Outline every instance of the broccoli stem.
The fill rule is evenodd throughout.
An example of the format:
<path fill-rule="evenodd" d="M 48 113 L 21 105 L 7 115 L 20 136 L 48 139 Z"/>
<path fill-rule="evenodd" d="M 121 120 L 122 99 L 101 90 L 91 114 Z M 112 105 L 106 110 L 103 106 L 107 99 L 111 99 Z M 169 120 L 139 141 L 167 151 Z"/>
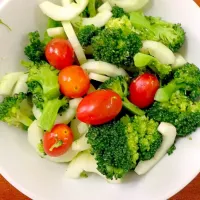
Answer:
<path fill-rule="evenodd" d="M 130 102 L 127 98 L 124 98 L 123 101 L 123 107 L 132 113 L 132 114 L 141 115 L 141 116 L 145 114 L 146 113 L 135 105 Z"/>
<path fill-rule="evenodd" d="M 178 85 L 174 82 L 176 81 L 172 81 L 164 87 L 159 89 L 158 90 L 156 93 L 155 97 L 154 99 L 159 102 L 165 102 L 169 101 L 169 100 L 174 92 L 176 91 L 186 85 L 184 84 L 180 84 Z"/>
<path fill-rule="evenodd" d="M 96 2 L 96 0 L 89 0 L 88 6 L 88 10 L 90 17 L 94 17 L 96 14 L 96 6 L 95 8 L 96 4 L 95 6 Z"/>
<path fill-rule="evenodd" d="M 28 127 L 32 124 L 33 121 L 27 116 L 20 112 L 18 112 L 17 115 L 18 121 Z"/>
<path fill-rule="evenodd" d="M 50 131 L 52 128 L 56 119 L 59 109 L 66 104 L 67 104 L 67 100 L 64 98 L 60 100 L 58 99 L 49 100 L 44 107 L 42 114 L 39 120 L 39 125 L 43 130 Z"/>

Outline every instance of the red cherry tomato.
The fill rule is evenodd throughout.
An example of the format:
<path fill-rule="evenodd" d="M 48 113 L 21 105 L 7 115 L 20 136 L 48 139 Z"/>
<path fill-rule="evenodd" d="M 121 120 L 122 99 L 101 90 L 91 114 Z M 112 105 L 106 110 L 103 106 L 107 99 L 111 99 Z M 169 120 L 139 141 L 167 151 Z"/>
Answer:
<path fill-rule="evenodd" d="M 74 52 L 72 47 L 69 41 L 64 39 L 54 38 L 56 39 L 52 39 L 47 45 L 45 51 L 45 55 L 48 62 L 57 69 L 60 70 L 64 68 L 73 64 L 74 60 Z"/>
<path fill-rule="evenodd" d="M 144 108 L 150 106 L 154 101 L 154 97 L 159 87 L 159 82 L 156 76 L 153 75 L 149 73 L 145 73 L 141 75 L 134 80 L 132 82 L 129 89 L 130 91 L 130 96 L 129 98 L 131 102 L 140 108 Z"/>
<path fill-rule="evenodd" d="M 79 120 L 88 124 L 94 125 L 98 125 L 103 124 L 110 121 L 116 117 L 118 115 L 122 108 L 122 101 L 119 95 L 116 93 L 110 90 L 98 90 L 96 91 L 91 93 L 85 97 L 83 99 L 80 103 L 77 109 L 77 117 Z"/>
<path fill-rule="evenodd" d="M 68 67 L 67 67 L 62 70 L 61 71 L 59 75 L 59 81 L 61 93 L 68 97 L 72 98 L 76 98 L 81 97 L 87 93 L 90 87 L 90 81 L 88 76 L 86 72 L 79 66 L 70 66 Z"/>
<path fill-rule="evenodd" d="M 45 153 L 50 156 L 55 157 L 57 157 L 63 155 L 68 150 L 71 145 L 73 141 L 73 135 L 72 131 L 69 127 L 64 124 L 57 124 L 52 128 L 51 132 L 46 132 L 43 139 L 44 149 Z"/>

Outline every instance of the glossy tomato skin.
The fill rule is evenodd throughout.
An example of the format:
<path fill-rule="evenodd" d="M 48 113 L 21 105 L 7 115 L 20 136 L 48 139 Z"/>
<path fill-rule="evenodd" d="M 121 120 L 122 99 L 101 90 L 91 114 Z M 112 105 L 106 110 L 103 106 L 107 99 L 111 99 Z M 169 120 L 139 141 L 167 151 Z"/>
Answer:
<path fill-rule="evenodd" d="M 148 73 L 145 73 L 139 76 L 134 80 L 132 82 L 130 85 L 129 89 L 130 93 L 129 100 L 134 104 L 140 108 L 145 108 L 151 105 L 154 101 L 154 97 L 160 85 L 158 80 L 156 76 L 152 74 Z"/>
<path fill-rule="evenodd" d="M 63 124 L 57 124 L 52 128 L 51 132 L 45 132 L 43 140 L 44 150 L 46 154 L 53 157 L 57 157 L 63 155 L 70 147 L 73 141 L 73 135 L 72 131 L 67 125 Z M 56 142 L 58 142 L 61 141 L 61 145 L 58 147 L 52 148 L 53 144 L 54 146 Z"/>
<path fill-rule="evenodd" d="M 46 58 L 50 65 L 54 66 L 56 69 L 60 70 L 64 68 L 73 64 L 74 60 L 74 51 L 69 41 L 64 39 L 54 38 L 56 39 L 52 39 L 47 45 L 45 49 L 45 54 Z"/>
<path fill-rule="evenodd" d="M 98 125 L 103 124 L 112 120 L 118 115 L 122 108 L 122 101 L 119 95 L 116 93 L 110 90 L 98 90 L 89 94 L 85 97 L 83 99 L 80 103 L 77 109 L 77 117 L 79 120 L 88 124 L 94 125 Z"/>
<path fill-rule="evenodd" d="M 60 88 L 61 93 L 66 96 L 72 98 L 78 98 L 84 96 L 88 91 L 90 87 L 90 81 L 88 75 L 80 66 L 74 66 L 76 65 L 67 67 L 60 71 L 59 78 L 58 77 Z"/>

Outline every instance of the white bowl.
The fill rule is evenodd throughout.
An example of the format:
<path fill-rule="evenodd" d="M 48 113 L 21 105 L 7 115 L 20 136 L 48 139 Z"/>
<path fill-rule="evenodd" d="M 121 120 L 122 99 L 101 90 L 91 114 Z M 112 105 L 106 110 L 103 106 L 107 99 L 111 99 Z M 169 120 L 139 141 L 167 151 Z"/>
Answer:
<path fill-rule="evenodd" d="M 177 149 L 172 156 L 166 155 L 149 173 L 140 177 L 132 173 L 122 185 L 114 185 L 106 183 L 103 179 L 94 175 L 87 179 L 73 180 L 64 177 L 66 165 L 56 164 L 39 157 L 28 143 L 26 133 L 1 123 L 0 136 L 0 173 L 13 185 L 22 192 L 31 198 L 37 200 L 43 199 L 52 200 L 60 200 L 64 199 L 73 200 L 83 199 L 108 200 L 130 200 L 134 199 L 141 200 L 163 200 L 168 198 L 180 190 L 194 178 L 200 172 L 200 130 L 192 134 L 192 140 L 185 138 L 178 141 L 177 145 Z M 0 25 L 0 40 L 1 44 L 0 53 L 0 75 L 6 72 L 17 71 L 22 69 L 19 64 L 20 60 L 24 58 L 23 53 L 23 48 L 27 41 L 26 36 L 28 32 L 40 29 L 45 29 L 45 18 L 38 9 L 36 0 L 5 0 L 0 5 L 0 16 L 12 29 L 11 33 L 4 27 Z M 185 55 L 188 60 L 200 66 L 199 50 L 200 44 L 200 37 L 199 33 L 200 27 L 200 10 L 192 0 L 154 0 L 147 13 L 163 17 L 164 19 L 182 23 L 184 28 L 187 33 L 187 41 L 185 47 Z"/>

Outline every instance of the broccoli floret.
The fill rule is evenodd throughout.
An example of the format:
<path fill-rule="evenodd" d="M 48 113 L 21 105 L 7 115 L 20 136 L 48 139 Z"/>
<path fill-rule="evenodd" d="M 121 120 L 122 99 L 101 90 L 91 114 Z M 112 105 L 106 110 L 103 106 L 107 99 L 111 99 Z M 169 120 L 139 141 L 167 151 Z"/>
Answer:
<path fill-rule="evenodd" d="M 128 34 L 121 29 L 111 28 L 107 28 L 103 30 L 102 30 L 98 35 L 92 38 L 92 47 L 94 52 L 93 53 L 95 60 L 100 60 L 117 65 L 122 67 L 125 66 L 130 67 L 133 63 L 133 56 L 137 53 L 138 53 L 140 48 L 142 47 L 142 43 L 140 39 L 137 35 L 138 34 L 132 33 Z"/>
<path fill-rule="evenodd" d="M 113 6 L 112 9 L 112 15 L 113 13 L 112 17 L 115 18 L 120 18 L 124 16 L 129 16 L 129 14 L 124 11 L 123 8 L 121 8 L 117 6 Z"/>
<path fill-rule="evenodd" d="M 110 89 L 117 93 L 122 98 L 123 102 L 123 107 L 129 111 L 133 114 L 139 115 L 143 115 L 145 114 L 144 111 L 139 108 L 130 102 L 127 98 L 128 94 L 129 96 L 128 85 L 128 78 L 123 76 L 118 76 L 116 77 L 112 77 L 106 81 L 101 85 L 100 84 L 100 89 Z"/>
<path fill-rule="evenodd" d="M 40 117 L 39 121 L 39 125 L 43 130 L 50 131 L 52 128 L 54 124 L 60 108 L 63 106 L 69 105 L 68 104 L 68 99 L 64 97 L 64 98 L 61 99 L 57 98 L 50 100 L 47 101 L 44 105 L 43 112 L 42 110 L 42 115 Z"/>
<path fill-rule="evenodd" d="M 161 102 L 163 102 L 168 101 L 173 93 L 178 90 L 182 90 L 185 94 L 193 99 L 195 96 L 196 98 L 199 93 L 200 83 L 200 69 L 193 64 L 191 64 L 188 63 L 183 66 L 179 68 L 176 70 L 175 71 L 173 75 L 173 79 L 165 86 L 164 87 L 159 89 L 156 94 L 155 96 L 155 100 Z"/>
<path fill-rule="evenodd" d="M 23 102 L 26 101 L 27 101 L 27 95 L 23 93 L 20 93 L 12 97 L 5 97 L 2 103 L 0 103 L 0 120 L 14 126 L 23 128 L 25 127 L 23 126 L 28 127 L 31 125 L 32 121 L 31 116 L 27 115 L 27 113 L 31 113 L 31 105 Z"/>
<path fill-rule="evenodd" d="M 29 39 L 30 43 L 25 47 L 24 52 L 25 54 L 29 59 L 30 60 L 34 62 L 40 62 L 40 61 L 45 59 L 44 51 L 45 47 L 45 45 L 42 41 L 41 43 L 39 32 L 37 31 L 33 32 L 32 32 L 28 34 Z"/>
<path fill-rule="evenodd" d="M 133 28 L 131 22 L 127 16 L 123 16 L 120 18 L 112 18 L 106 23 L 105 28 L 116 29 L 121 29 L 125 35 L 129 35 L 132 31 Z"/>
<path fill-rule="evenodd" d="M 32 101 L 34 105 L 42 111 L 43 109 L 44 102 L 47 100 L 44 96 L 43 94 L 43 90 L 40 84 L 36 81 L 32 81 L 27 83 L 28 89 L 28 93 L 31 94 L 32 98 Z"/>
<path fill-rule="evenodd" d="M 193 102 L 180 91 L 176 91 L 176 92 L 172 94 L 171 98 L 166 102 L 155 102 L 152 107 L 147 110 L 147 114 L 148 116 L 156 121 L 161 122 L 167 122 L 172 124 L 176 127 L 177 131 L 177 136 L 182 137 L 186 136 L 190 134 L 198 128 L 200 124 L 200 102 Z"/>
<path fill-rule="evenodd" d="M 38 82 L 42 88 L 44 97 L 48 99 L 51 99 L 56 98 L 61 95 L 60 94 L 58 79 L 58 71 L 47 63 L 46 62 L 36 63 L 38 64 L 31 62 L 26 62 L 22 61 L 22 65 L 28 68 L 29 70 L 28 78 L 27 83 L 29 87 L 30 88 L 29 89 L 33 90 L 30 87 L 31 86 L 35 87 L 35 84 L 32 85 L 31 82 Z M 40 90 L 37 86 L 37 90 L 39 90 L 40 92 Z"/>
<path fill-rule="evenodd" d="M 157 130 L 158 124 L 152 120 L 150 120 L 144 116 L 136 116 L 132 118 L 126 116 L 121 119 L 122 120 L 110 122 L 99 126 L 91 126 L 86 136 L 88 138 L 88 142 L 91 146 L 91 151 L 92 155 L 94 155 L 97 162 L 97 169 L 104 175 L 109 179 L 118 179 L 124 177 L 125 174 L 132 169 L 134 169 L 139 161 L 140 160 L 144 160 L 151 159 L 154 155 L 157 150 L 160 146 L 162 142 L 162 138 L 161 134 Z"/>
<path fill-rule="evenodd" d="M 151 40 L 160 42 L 166 45 L 167 46 L 174 52 L 178 51 L 182 46 L 185 40 L 185 33 L 183 29 L 180 24 L 173 24 L 166 21 L 164 21 L 160 18 L 155 17 L 151 17 L 143 16 L 145 15 L 141 12 L 133 12 L 131 13 L 130 14 L 130 19 L 134 27 L 136 32 L 139 34 L 141 39 L 144 40 Z"/>
<path fill-rule="evenodd" d="M 81 45 L 84 47 L 91 45 L 91 41 L 94 36 L 98 35 L 99 31 L 100 33 L 100 28 L 96 27 L 93 25 L 89 25 L 81 27 L 77 33 L 77 36 Z"/>
<path fill-rule="evenodd" d="M 145 71 L 146 69 L 146 67 L 148 67 L 162 79 L 166 77 L 171 74 L 172 68 L 172 67 L 168 65 L 162 64 L 155 58 L 152 56 L 141 53 L 137 53 L 134 57 L 134 62 L 135 66 L 139 68 L 140 70 Z"/>

